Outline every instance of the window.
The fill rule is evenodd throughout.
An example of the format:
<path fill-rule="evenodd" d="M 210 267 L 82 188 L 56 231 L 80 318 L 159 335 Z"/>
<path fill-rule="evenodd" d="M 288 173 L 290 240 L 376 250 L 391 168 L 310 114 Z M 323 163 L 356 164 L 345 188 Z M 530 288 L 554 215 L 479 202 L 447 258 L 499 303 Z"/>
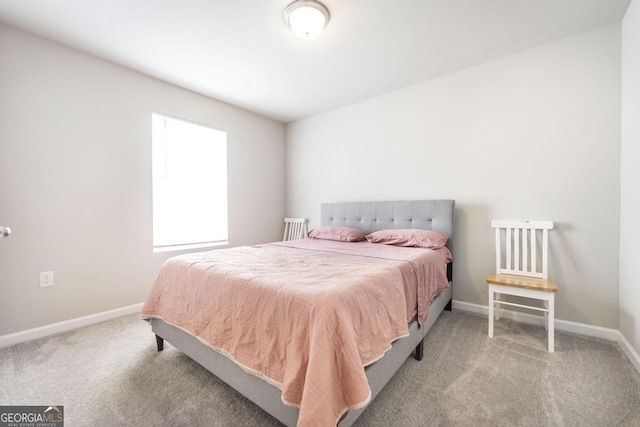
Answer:
<path fill-rule="evenodd" d="M 153 244 L 155 252 L 226 244 L 228 240 L 227 178 L 227 132 L 200 125 L 152 113 L 152 163 L 153 185 Z"/>

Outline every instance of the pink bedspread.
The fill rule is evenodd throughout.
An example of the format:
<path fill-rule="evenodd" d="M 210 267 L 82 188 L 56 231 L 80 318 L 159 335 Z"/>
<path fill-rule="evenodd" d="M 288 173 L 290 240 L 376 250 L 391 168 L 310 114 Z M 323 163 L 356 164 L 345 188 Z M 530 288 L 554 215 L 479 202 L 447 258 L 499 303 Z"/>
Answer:
<path fill-rule="evenodd" d="M 215 350 L 229 357 L 250 373 L 261 377 L 281 389 L 283 403 L 300 407 L 298 426 L 335 426 L 345 411 L 367 405 L 371 393 L 363 367 L 383 356 L 393 341 L 408 334 L 407 319 L 412 316 L 407 310 L 406 289 L 418 299 L 417 315 L 424 320 L 430 300 L 448 285 L 443 265 L 450 259 L 450 251 L 403 248 L 365 243 L 348 243 L 310 240 L 272 244 L 195 253 L 174 257 L 164 264 L 145 303 L 142 318 L 160 318 L 190 333 Z M 414 282 L 407 287 L 406 280 Z"/>

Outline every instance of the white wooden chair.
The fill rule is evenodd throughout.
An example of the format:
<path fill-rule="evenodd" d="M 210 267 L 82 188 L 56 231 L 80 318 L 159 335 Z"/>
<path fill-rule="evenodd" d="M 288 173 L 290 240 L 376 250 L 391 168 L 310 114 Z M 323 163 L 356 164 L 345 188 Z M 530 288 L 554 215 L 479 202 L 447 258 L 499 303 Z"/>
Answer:
<path fill-rule="evenodd" d="M 283 241 L 302 239 L 306 238 L 308 233 L 307 229 L 307 225 L 308 219 L 304 218 L 284 218 L 285 228 L 284 232 Z"/>
<path fill-rule="evenodd" d="M 486 278 L 489 288 L 489 318 L 488 335 L 493 338 L 494 333 L 494 318 L 499 321 L 500 311 L 500 305 L 504 305 L 527 308 L 544 313 L 545 326 L 548 332 L 548 352 L 554 352 L 554 315 L 555 295 L 558 289 L 556 284 L 548 279 L 548 230 L 553 229 L 553 221 L 492 221 L 491 225 L 495 230 L 496 260 L 496 273 L 490 275 Z M 500 295 L 511 295 L 533 299 L 542 300 L 544 306 L 515 303 L 503 300 Z M 538 242 L 541 234 L 542 241 Z"/>

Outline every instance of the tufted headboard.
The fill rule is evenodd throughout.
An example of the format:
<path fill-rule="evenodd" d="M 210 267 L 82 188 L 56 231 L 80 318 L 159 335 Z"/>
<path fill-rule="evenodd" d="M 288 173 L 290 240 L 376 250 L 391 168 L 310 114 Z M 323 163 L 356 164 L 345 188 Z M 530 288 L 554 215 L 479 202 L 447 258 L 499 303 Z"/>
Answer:
<path fill-rule="evenodd" d="M 454 221 L 454 200 L 418 200 L 414 201 L 393 201 L 332 203 L 321 204 L 321 226 L 342 226 L 353 227 L 371 232 L 384 229 L 401 228 L 411 228 L 431 230 L 446 233 L 449 237 L 447 246 L 453 255 Z"/>

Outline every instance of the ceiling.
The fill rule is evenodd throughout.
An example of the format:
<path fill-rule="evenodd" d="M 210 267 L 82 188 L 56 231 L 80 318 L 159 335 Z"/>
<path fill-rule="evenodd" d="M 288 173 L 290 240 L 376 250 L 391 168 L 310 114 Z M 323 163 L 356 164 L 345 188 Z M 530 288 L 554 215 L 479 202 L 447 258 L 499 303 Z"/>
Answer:
<path fill-rule="evenodd" d="M 330 11 L 331 19 L 324 32 L 315 40 L 297 39 L 283 21 L 283 11 L 291 0 L 1 0 L 0 21 L 185 88 L 275 119 L 285 123 L 327 111 L 513 53 L 605 25 L 621 21 L 630 0 L 321 0 Z"/>

